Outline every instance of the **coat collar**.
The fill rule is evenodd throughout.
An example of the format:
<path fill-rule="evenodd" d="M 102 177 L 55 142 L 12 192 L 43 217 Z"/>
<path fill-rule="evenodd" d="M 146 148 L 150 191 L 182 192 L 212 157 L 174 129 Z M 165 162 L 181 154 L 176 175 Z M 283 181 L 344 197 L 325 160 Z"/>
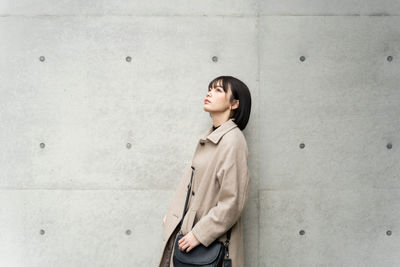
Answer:
<path fill-rule="evenodd" d="M 211 141 L 215 144 L 217 144 L 224 134 L 225 134 L 232 129 L 239 126 L 234 122 L 232 118 L 220 125 L 217 129 L 213 131 L 213 127 L 212 125 L 202 137 L 201 135 L 200 141 L 201 143 L 207 140 L 207 139 Z"/>

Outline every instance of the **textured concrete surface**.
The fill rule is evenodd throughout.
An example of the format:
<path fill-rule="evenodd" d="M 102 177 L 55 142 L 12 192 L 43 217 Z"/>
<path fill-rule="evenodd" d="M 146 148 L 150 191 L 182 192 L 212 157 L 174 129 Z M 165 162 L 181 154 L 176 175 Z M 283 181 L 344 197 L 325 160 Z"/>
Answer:
<path fill-rule="evenodd" d="M 250 198 L 243 216 L 246 266 L 400 266 L 398 229 L 399 223 L 399 158 L 400 103 L 398 54 L 400 4 L 396 1 L 238 1 L 123 1 L 18 1 L 0 3 L 0 224 L 0 267 L 72 266 L 156 266 L 160 256 L 162 219 L 186 163 L 190 161 L 198 138 L 211 123 L 208 113 L 203 111 L 203 100 L 210 80 L 219 75 L 233 75 L 244 81 L 251 90 L 253 102 L 250 122 L 244 132 L 249 146 Z"/>

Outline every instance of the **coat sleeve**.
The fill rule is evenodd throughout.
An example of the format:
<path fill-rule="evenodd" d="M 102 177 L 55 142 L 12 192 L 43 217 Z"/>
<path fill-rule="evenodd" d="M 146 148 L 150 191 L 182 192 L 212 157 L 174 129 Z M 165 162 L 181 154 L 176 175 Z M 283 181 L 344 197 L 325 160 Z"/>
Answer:
<path fill-rule="evenodd" d="M 247 202 L 248 196 L 249 173 L 248 172 L 248 155 L 247 146 L 240 146 L 236 144 L 226 148 L 223 157 L 223 161 L 220 168 L 217 173 L 221 178 L 221 183 L 218 196 L 218 201 L 216 206 L 210 209 L 208 213 L 199 220 L 192 229 L 192 232 L 195 236 L 203 245 L 207 247 L 215 240 L 221 236 L 231 228 L 238 220 Z"/>

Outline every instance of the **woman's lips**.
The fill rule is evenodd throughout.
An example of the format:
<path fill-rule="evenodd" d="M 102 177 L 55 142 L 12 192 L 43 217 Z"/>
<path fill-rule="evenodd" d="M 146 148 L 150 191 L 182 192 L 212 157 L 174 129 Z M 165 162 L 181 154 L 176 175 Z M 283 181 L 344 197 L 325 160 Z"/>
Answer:
<path fill-rule="evenodd" d="M 206 99 L 204 102 L 206 105 L 206 103 L 210 103 L 210 101 Z"/>

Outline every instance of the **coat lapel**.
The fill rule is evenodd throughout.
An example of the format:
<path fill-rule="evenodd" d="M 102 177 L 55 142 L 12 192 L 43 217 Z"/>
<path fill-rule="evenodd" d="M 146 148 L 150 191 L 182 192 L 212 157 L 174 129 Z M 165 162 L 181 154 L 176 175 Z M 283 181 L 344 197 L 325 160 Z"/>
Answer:
<path fill-rule="evenodd" d="M 212 125 L 202 137 L 201 135 L 200 142 L 204 142 L 208 139 L 209 140 L 215 144 L 217 144 L 224 134 L 225 134 L 232 129 L 236 127 L 237 127 L 236 123 L 234 122 L 232 118 L 225 122 L 221 125 L 217 129 L 213 131 L 213 129 Z"/>

